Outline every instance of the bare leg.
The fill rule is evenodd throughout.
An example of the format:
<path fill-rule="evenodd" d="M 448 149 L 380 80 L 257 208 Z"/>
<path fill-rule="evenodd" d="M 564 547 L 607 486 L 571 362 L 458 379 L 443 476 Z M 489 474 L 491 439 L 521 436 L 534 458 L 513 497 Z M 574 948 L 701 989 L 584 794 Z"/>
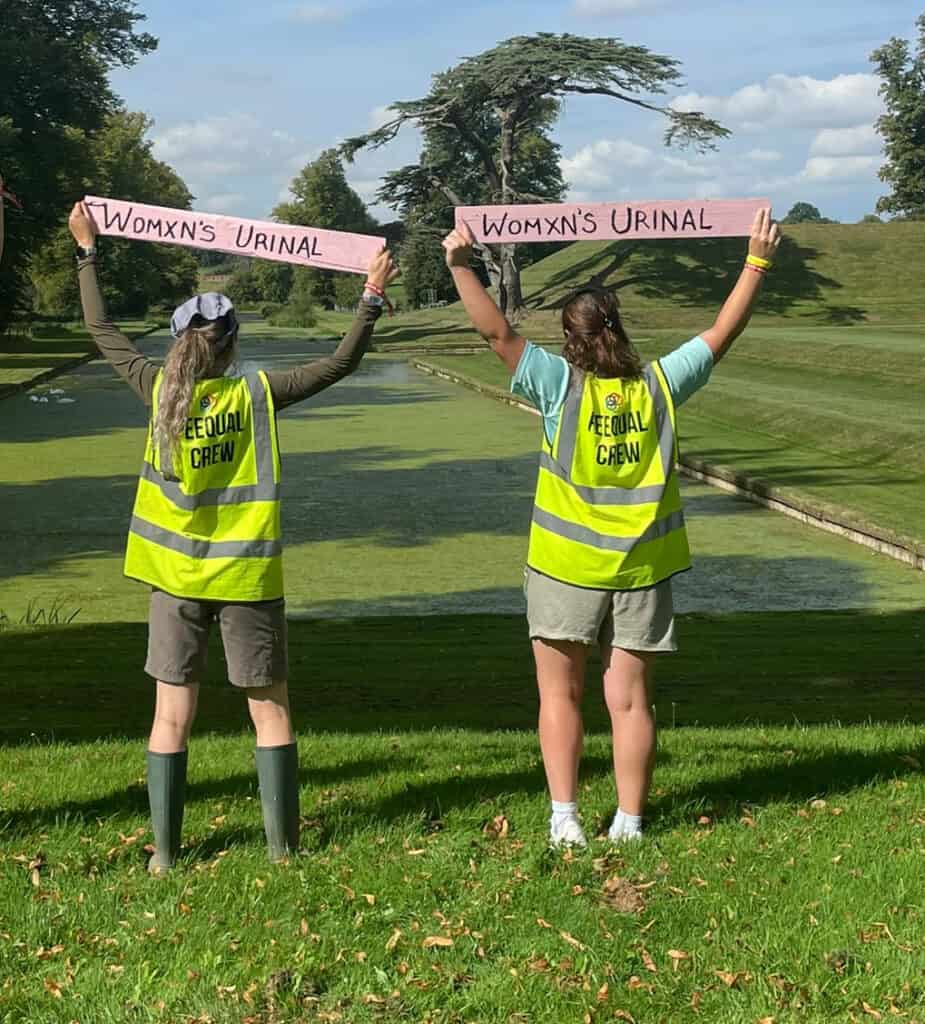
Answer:
<path fill-rule="evenodd" d="M 263 688 L 247 688 L 248 709 L 256 731 L 257 745 L 261 747 L 273 747 L 286 745 L 294 742 L 294 735 L 291 724 L 287 681 L 282 681 Z"/>
<path fill-rule="evenodd" d="M 148 748 L 152 753 L 169 754 L 180 752 L 186 749 L 190 733 L 198 706 L 199 684 L 174 685 L 158 681 L 156 685 L 156 704 Z"/>
<path fill-rule="evenodd" d="M 559 803 L 574 802 L 577 794 L 578 767 L 583 745 L 583 728 L 581 708 L 588 648 L 578 642 L 538 639 L 533 641 L 540 701 L 539 722 L 539 737 L 551 799 Z"/>
<path fill-rule="evenodd" d="M 602 649 L 605 700 L 611 718 L 613 738 L 613 760 L 619 808 L 627 814 L 642 815 L 650 790 L 656 750 L 656 726 L 651 706 L 653 691 L 655 655 L 651 653 L 625 650 L 616 647 Z"/>

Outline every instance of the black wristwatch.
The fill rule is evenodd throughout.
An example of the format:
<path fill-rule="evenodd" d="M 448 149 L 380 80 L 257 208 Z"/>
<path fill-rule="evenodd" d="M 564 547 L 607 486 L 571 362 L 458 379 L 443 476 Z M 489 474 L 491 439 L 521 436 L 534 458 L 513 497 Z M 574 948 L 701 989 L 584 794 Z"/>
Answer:
<path fill-rule="evenodd" d="M 77 244 L 77 259 L 81 260 L 97 256 L 97 250 L 95 245 L 88 247 L 83 247 Z"/>

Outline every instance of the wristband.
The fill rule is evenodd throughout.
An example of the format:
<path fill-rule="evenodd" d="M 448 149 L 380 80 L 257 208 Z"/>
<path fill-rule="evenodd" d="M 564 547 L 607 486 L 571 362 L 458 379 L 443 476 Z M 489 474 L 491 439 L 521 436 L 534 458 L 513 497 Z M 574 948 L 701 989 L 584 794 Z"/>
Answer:
<path fill-rule="evenodd" d="M 385 305 L 388 310 L 389 316 L 394 316 L 394 308 L 387 296 L 385 290 L 374 283 L 367 280 L 364 286 L 364 292 L 369 292 L 380 300 L 375 305 Z"/>
<path fill-rule="evenodd" d="M 766 271 L 770 270 L 774 264 L 771 261 L 760 257 L 749 254 L 746 259 L 746 264 L 753 267 Z"/>
<path fill-rule="evenodd" d="M 763 276 L 767 276 L 767 270 L 750 264 L 745 264 L 744 269 Z"/>

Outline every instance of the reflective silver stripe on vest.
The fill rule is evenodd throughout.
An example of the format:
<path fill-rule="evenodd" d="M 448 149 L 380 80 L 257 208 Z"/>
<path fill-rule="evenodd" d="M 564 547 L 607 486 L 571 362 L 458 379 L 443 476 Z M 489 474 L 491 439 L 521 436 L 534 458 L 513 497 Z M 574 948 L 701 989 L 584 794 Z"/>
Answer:
<path fill-rule="evenodd" d="M 569 475 L 573 465 L 579 425 L 579 419 L 584 388 L 585 373 L 569 366 L 569 380 L 566 397 L 561 413 L 559 435 L 556 450 L 556 459 Z"/>
<path fill-rule="evenodd" d="M 618 537 L 599 533 L 581 525 L 565 520 L 535 506 L 532 522 L 558 536 L 603 550 L 627 553 L 633 551 L 636 546 L 662 537 L 684 526 L 683 512 L 679 510 L 661 519 L 654 521 L 639 537 Z"/>
<path fill-rule="evenodd" d="M 643 376 L 647 384 L 654 405 L 660 452 L 666 485 L 675 468 L 675 439 L 668 406 L 668 400 L 665 394 L 658 376 L 652 364 L 647 364 L 644 369 Z"/>
<path fill-rule="evenodd" d="M 545 451 L 540 452 L 540 467 L 568 484 L 585 503 L 592 505 L 613 505 L 628 506 L 651 503 L 657 503 L 661 500 L 665 489 L 663 485 L 633 488 L 617 487 L 592 487 L 575 484 L 562 466 Z"/>
<path fill-rule="evenodd" d="M 227 541 L 216 542 L 192 539 L 155 525 L 137 516 L 133 516 L 130 525 L 130 532 L 144 539 L 163 547 L 199 560 L 214 558 L 272 558 L 282 554 L 282 546 L 279 540 L 265 541 L 261 540 Z"/>
<path fill-rule="evenodd" d="M 259 501 L 279 501 L 279 485 L 274 478 L 274 463 L 271 433 L 273 427 L 265 388 L 259 375 L 249 373 L 245 378 L 251 397 L 257 484 L 232 486 L 224 488 L 210 488 L 194 494 L 186 494 L 174 480 L 167 480 L 145 459 L 140 476 L 159 489 L 164 497 L 182 511 L 194 511 L 202 507 L 240 504 Z"/>

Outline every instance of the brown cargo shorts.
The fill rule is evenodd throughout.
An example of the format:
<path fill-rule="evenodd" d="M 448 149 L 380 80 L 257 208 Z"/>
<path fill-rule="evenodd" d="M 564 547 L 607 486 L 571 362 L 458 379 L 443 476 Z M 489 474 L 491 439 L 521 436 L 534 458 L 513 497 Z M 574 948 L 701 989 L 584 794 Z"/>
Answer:
<path fill-rule="evenodd" d="M 238 688 L 265 687 L 288 679 L 287 625 L 284 599 L 243 603 L 205 601 L 179 597 L 153 589 L 150 604 L 148 650 L 145 672 L 159 681 L 179 685 L 202 682 L 206 673 L 209 635 L 213 620 L 219 623 L 230 683 Z"/>

